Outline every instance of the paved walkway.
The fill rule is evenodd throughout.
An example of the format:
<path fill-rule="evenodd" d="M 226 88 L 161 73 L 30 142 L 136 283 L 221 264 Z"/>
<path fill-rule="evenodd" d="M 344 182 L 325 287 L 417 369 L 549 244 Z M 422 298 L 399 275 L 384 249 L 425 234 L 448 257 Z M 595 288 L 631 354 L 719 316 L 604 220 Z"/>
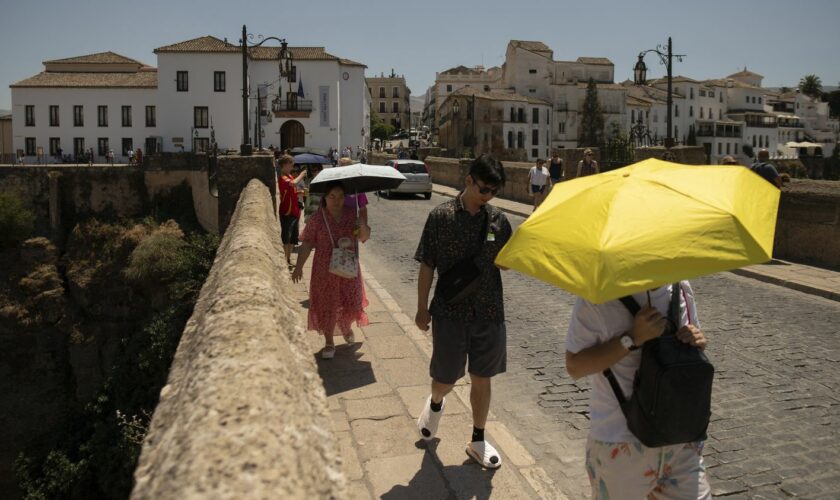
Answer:
<path fill-rule="evenodd" d="M 337 351 L 334 360 L 321 360 L 322 336 L 309 332 L 310 345 L 324 383 L 348 487 L 349 498 L 422 499 L 436 498 L 483 499 L 494 497 L 508 499 L 542 498 L 565 499 L 561 486 L 552 480 L 502 422 L 491 412 L 487 425 L 487 436 L 503 456 L 503 466 L 494 471 L 484 469 L 465 454 L 465 446 L 472 431 L 468 378 L 461 379 L 447 401 L 437 438 L 427 442 L 421 439 L 415 424 L 430 389 L 428 371 L 432 338 L 415 327 L 413 321 L 367 270 L 375 269 L 374 263 L 366 262 L 363 252 L 362 263 L 370 306 L 366 309 L 371 325 L 361 328 L 354 327 L 356 344 L 348 347 L 340 336 L 336 337 Z M 293 287 L 301 306 L 301 315 L 305 322 L 311 258 L 304 271 L 304 280 Z"/>
<path fill-rule="evenodd" d="M 824 297 L 836 301 L 840 301 L 840 272 L 775 259 L 769 263 L 750 266 L 732 271 L 734 273 L 810 294 Z M 527 204 L 499 198 L 495 198 L 491 203 L 507 212 L 527 217 L 532 213 L 532 206 Z M 446 186 L 434 184 L 434 192 L 447 196 L 455 196 L 459 190 Z"/>

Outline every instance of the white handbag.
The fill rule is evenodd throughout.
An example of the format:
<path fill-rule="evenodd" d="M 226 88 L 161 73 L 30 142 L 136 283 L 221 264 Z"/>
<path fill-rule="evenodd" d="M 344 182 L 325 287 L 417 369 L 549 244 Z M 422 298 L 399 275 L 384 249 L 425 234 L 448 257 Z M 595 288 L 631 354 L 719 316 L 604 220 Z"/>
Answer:
<path fill-rule="evenodd" d="M 357 253 L 351 248 L 352 244 L 349 238 L 343 238 L 339 239 L 339 246 L 337 246 L 332 236 L 329 223 L 326 216 L 325 211 L 321 211 L 330 237 L 332 252 L 330 259 L 329 272 L 342 278 L 353 279 L 358 276 L 358 266 Z"/>

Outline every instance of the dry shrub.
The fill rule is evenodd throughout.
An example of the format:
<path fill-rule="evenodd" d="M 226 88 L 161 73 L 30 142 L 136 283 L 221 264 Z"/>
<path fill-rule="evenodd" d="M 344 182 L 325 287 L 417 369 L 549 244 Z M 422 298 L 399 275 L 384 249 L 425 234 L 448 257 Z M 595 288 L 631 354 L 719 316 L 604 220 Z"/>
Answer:
<path fill-rule="evenodd" d="M 177 275 L 184 265 L 183 256 L 183 250 L 186 243 L 183 232 L 175 221 L 170 220 L 151 230 L 150 234 L 141 240 L 131 254 L 128 267 L 124 271 L 125 276 L 130 280 L 152 286 L 171 282 Z"/>
<path fill-rule="evenodd" d="M 10 193 L 0 193 L 0 248 L 9 248 L 13 247 L 30 236 L 34 230 L 35 216 L 31 211 L 24 207 L 19 197 Z"/>

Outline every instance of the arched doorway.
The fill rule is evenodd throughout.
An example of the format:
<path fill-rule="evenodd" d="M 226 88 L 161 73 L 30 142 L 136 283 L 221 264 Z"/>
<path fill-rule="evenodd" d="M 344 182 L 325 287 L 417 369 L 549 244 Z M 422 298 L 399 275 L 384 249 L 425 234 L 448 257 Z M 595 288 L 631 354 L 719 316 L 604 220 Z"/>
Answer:
<path fill-rule="evenodd" d="M 301 123 L 295 120 L 291 120 L 284 122 L 280 129 L 280 146 L 282 150 L 291 150 L 292 148 L 305 146 L 305 128 Z"/>

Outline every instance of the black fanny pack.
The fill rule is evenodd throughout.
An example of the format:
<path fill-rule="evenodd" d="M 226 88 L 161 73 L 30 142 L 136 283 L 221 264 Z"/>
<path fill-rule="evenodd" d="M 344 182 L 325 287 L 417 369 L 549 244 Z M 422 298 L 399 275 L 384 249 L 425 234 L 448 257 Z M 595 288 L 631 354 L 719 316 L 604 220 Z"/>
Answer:
<path fill-rule="evenodd" d="M 482 271 L 475 261 L 482 250 L 489 223 L 489 214 L 485 212 L 485 220 L 482 231 L 479 235 L 479 249 L 470 256 L 459 261 L 447 270 L 439 275 L 435 290 L 435 296 L 439 296 L 449 305 L 461 302 L 476 292 L 479 287 Z"/>
<path fill-rule="evenodd" d="M 655 447 L 692 442 L 705 439 L 711 412 L 711 397 L 714 368 L 702 350 L 679 340 L 675 335 L 680 316 L 680 285 L 675 283 L 673 290 L 668 316 L 669 324 L 665 332 L 657 338 L 648 341 L 642 346 L 641 361 L 633 382 L 633 392 L 629 400 L 625 397 L 612 371 L 608 368 L 603 373 L 607 378 L 618 400 L 630 431 L 646 447 Z M 640 308 L 632 297 L 625 297 L 620 300 L 634 317 Z"/>

